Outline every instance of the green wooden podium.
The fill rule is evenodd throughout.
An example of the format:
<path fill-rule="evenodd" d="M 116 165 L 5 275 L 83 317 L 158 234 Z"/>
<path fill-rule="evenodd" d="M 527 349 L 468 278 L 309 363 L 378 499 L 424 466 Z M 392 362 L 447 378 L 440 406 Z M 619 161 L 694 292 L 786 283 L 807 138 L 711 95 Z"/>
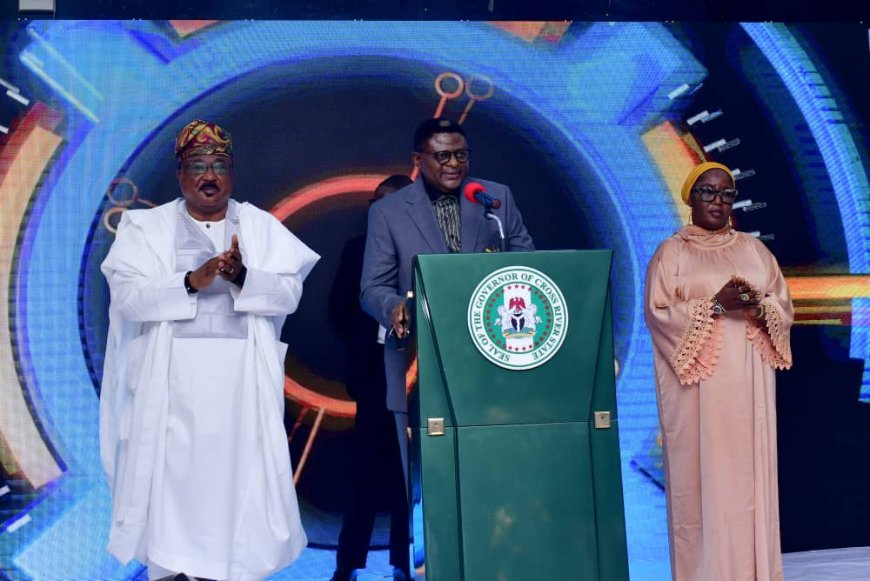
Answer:
<path fill-rule="evenodd" d="M 628 569 L 617 427 L 611 307 L 609 292 L 610 251 L 558 251 L 525 253 L 422 255 L 415 260 L 415 301 L 419 386 L 410 401 L 412 493 L 415 505 L 415 559 L 426 581 L 538 581 L 628 580 Z"/>

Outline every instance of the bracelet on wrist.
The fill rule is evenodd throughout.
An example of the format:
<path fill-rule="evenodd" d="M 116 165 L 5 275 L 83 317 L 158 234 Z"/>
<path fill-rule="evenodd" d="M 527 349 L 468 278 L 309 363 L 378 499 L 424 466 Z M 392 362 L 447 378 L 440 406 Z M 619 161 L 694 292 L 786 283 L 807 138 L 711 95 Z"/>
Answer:
<path fill-rule="evenodd" d="M 187 293 L 190 295 L 196 294 L 199 290 L 193 287 L 190 281 L 190 277 L 193 271 L 188 271 L 184 277 L 184 287 Z"/>

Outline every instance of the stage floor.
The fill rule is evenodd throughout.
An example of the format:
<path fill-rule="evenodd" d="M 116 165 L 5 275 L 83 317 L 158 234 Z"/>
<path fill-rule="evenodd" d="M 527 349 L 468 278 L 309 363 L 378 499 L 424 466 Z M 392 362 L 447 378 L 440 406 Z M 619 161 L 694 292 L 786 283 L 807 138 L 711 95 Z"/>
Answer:
<path fill-rule="evenodd" d="M 789 581 L 865 581 L 870 578 L 870 547 L 849 548 L 793 553 L 783 555 L 785 579 Z"/>
<path fill-rule="evenodd" d="M 870 576 L 870 547 L 861 547 L 796 553 L 788 553 L 783 556 L 785 581 L 866 581 Z M 327 581 L 332 573 L 335 561 L 334 551 L 313 549 L 307 549 L 295 564 L 272 579 L 300 581 Z M 659 563 L 632 561 L 630 565 L 631 571 L 631 581 L 669 581 L 668 562 Z M 372 551 L 369 555 L 368 566 L 365 572 L 359 577 L 359 581 L 381 581 L 391 579 L 391 569 L 386 551 Z"/>

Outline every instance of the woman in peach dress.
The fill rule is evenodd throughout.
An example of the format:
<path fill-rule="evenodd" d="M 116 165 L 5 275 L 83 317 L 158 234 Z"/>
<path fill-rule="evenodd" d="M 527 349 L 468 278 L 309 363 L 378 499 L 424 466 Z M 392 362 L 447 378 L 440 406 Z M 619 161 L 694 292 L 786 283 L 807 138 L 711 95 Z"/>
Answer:
<path fill-rule="evenodd" d="M 787 285 L 774 257 L 759 240 L 731 228 L 730 217 L 736 193 L 734 178 L 726 166 L 708 161 L 694 168 L 683 186 L 682 198 L 691 208 L 692 222 L 661 244 L 649 264 L 646 282 L 645 319 L 653 339 L 658 404 L 663 437 L 672 574 L 675 581 L 782 581 L 778 502 L 775 390 L 775 370 L 791 367 L 789 332 L 794 316 Z"/>

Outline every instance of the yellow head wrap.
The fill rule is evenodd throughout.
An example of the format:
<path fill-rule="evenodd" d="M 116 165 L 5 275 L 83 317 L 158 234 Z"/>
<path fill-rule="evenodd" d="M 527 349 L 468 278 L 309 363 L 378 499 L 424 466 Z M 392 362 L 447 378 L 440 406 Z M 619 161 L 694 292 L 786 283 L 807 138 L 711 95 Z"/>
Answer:
<path fill-rule="evenodd" d="M 232 139 L 229 133 L 216 124 L 196 119 L 184 127 L 176 136 L 175 150 L 176 156 L 180 161 L 194 155 L 224 154 L 232 158 Z"/>
<path fill-rule="evenodd" d="M 727 166 L 716 162 L 703 162 L 693 168 L 685 180 L 681 190 L 681 197 L 685 204 L 689 205 L 689 200 L 692 188 L 699 177 L 704 173 L 713 169 L 720 169 L 727 173 L 733 184 L 735 180 L 731 171 Z"/>

